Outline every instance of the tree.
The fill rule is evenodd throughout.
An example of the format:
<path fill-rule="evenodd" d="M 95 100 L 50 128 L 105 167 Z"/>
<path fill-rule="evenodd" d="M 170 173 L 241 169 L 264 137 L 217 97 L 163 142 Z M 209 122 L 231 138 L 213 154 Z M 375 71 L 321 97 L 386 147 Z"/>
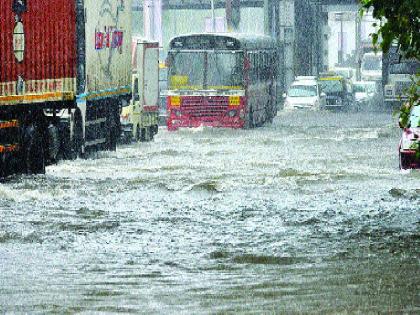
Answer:
<path fill-rule="evenodd" d="M 420 61 L 420 0 L 360 0 L 362 6 L 361 13 L 363 14 L 373 8 L 372 16 L 379 21 L 379 25 L 375 22 L 374 26 L 379 26 L 378 32 L 372 34 L 372 41 L 377 50 L 379 48 L 386 54 L 393 43 L 396 43 L 400 54 L 405 58 L 414 58 Z M 401 115 L 407 115 L 412 106 L 420 104 L 419 103 L 420 75 L 418 72 L 409 91 L 409 97 L 408 104 L 404 104 L 401 108 Z"/>
<path fill-rule="evenodd" d="M 406 58 L 413 58 L 420 59 L 420 1 L 416 0 L 360 0 L 362 5 L 362 13 L 363 13 L 373 8 L 372 16 L 379 21 L 379 29 L 377 33 L 372 35 L 373 44 L 378 46 L 378 39 L 383 38 L 379 44 L 380 48 L 386 53 L 393 42 L 397 43 L 399 49 Z"/>
<path fill-rule="evenodd" d="M 380 26 L 378 31 L 372 35 L 372 41 L 377 50 L 378 47 L 385 53 L 387 53 L 392 44 L 396 43 L 401 56 L 405 58 L 414 58 L 420 61 L 420 0 L 359 0 L 362 6 L 361 11 L 361 15 L 373 8 L 372 16 L 379 21 L 379 25 L 375 22 L 374 26 Z M 408 102 L 402 105 L 400 109 L 400 117 L 399 119 L 401 126 L 408 126 L 408 121 L 412 106 L 419 106 L 420 73 L 417 73 L 408 92 L 409 97 Z M 416 142 L 417 157 L 420 158 L 420 143 Z M 379 38 L 383 39 L 379 42 Z"/>

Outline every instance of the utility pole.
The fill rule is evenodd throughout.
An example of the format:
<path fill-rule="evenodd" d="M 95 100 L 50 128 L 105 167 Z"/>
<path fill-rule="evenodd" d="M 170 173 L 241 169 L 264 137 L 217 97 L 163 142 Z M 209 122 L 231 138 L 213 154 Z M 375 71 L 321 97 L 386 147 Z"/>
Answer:
<path fill-rule="evenodd" d="M 237 31 L 239 27 L 240 17 L 240 1 L 238 0 L 226 0 L 226 17 L 227 29 L 229 32 L 233 31 Z"/>
<path fill-rule="evenodd" d="M 163 44 L 162 24 L 162 0 L 155 0 L 154 15 L 154 40 L 158 41 L 160 46 L 164 45 Z"/>
<path fill-rule="evenodd" d="M 211 10 L 212 16 L 211 20 L 212 18 L 211 24 L 212 22 L 212 32 L 215 32 L 216 27 L 215 26 L 215 11 L 214 0 L 211 0 Z"/>
<path fill-rule="evenodd" d="M 356 28 L 355 32 L 356 38 L 356 53 L 355 51 L 357 65 L 356 66 L 356 80 L 359 81 L 361 80 L 361 60 L 362 56 L 361 47 L 361 25 L 362 21 L 361 20 L 361 16 L 358 14 L 356 14 L 356 19 L 355 24 Z"/>
<path fill-rule="evenodd" d="M 144 28 L 144 34 L 145 38 L 149 39 L 153 39 L 154 35 L 154 7 L 153 0 L 144 0 L 143 5 Z"/>
<path fill-rule="evenodd" d="M 343 20 L 344 16 L 343 12 L 337 12 L 335 15 L 336 21 L 337 19 L 340 23 L 340 48 L 338 56 L 338 64 L 341 65 L 343 64 L 344 58 L 344 54 L 343 50 L 344 46 L 343 25 Z"/>
<path fill-rule="evenodd" d="M 273 0 L 264 0 L 264 30 L 265 34 L 270 36 L 274 35 L 272 33 L 273 13 Z"/>
<path fill-rule="evenodd" d="M 228 33 L 232 31 L 234 27 L 233 28 L 232 13 L 232 0 L 226 0 L 226 21 Z"/>

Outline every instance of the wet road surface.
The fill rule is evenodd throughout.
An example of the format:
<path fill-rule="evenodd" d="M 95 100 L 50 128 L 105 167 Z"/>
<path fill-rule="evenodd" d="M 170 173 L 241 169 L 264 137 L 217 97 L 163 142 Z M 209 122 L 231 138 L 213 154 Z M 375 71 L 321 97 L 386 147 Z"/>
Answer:
<path fill-rule="evenodd" d="M 105 152 L 86 160 L 65 161 L 48 168 L 45 176 L 11 178 L 0 186 L 0 312 L 79 313 L 103 312 L 150 313 L 201 313 L 248 312 L 347 314 L 389 312 L 418 314 L 420 310 L 419 288 L 420 284 L 420 172 L 401 173 L 398 169 L 397 146 L 400 134 L 390 113 L 384 113 L 282 112 L 271 125 L 253 130 L 196 129 L 170 133 L 162 129 L 153 143 L 118 147 L 117 152 Z"/>

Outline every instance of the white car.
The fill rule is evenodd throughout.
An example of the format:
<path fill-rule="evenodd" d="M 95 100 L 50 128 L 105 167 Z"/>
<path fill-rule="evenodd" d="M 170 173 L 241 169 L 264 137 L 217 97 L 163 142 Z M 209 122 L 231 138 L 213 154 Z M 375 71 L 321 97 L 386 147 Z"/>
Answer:
<path fill-rule="evenodd" d="M 321 92 L 320 86 L 317 82 L 314 77 L 297 77 L 296 79 L 288 89 L 287 93 L 283 94 L 284 100 L 284 110 L 297 109 L 304 109 L 317 110 L 325 107 L 326 99 L 325 93 Z"/>

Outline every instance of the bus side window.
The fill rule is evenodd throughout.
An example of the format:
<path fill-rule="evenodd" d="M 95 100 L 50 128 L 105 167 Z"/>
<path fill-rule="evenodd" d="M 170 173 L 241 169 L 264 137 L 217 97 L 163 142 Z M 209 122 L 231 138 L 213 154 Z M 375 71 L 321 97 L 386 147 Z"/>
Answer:
<path fill-rule="evenodd" d="M 262 71 L 263 75 L 263 81 L 266 82 L 268 81 L 269 77 L 268 59 L 268 55 L 266 51 L 264 51 L 263 54 L 263 67 Z"/>
<path fill-rule="evenodd" d="M 259 54 L 259 59 L 260 75 L 260 82 L 264 82 L 265 80 L 265 76 L 264 69 L 265 71 L 264 66 L 265 68 L 264 62 L 265 58 L 264 57 L 264 53 L 262 50 Z"/>
<path fill-rule="evenodd" d="M 250 54 L 249 52 L 249 58 L 251 66 L 250 71 L 250 78 L 251 84 L 255 83 L 256 79 L 256 75 L 257 71 L 256 66 L 255 53 L 251 52 Z"/>
<path fill-rule="evenodd" d="M 262 57 L 261 52 L 258 51 L 255 55 L 256 55 L 256 67 L 257 71 L 256 80 L 257 82 L 261 82 L 261 69 Z"/>
<path fill-rule="evenodd" d="M 258 83 L 259 81 L 260 74 L 259 59 L 259 54 L 260 53 L 256 52 L 254 54 L 255 71 L 255 82 Z"/>

